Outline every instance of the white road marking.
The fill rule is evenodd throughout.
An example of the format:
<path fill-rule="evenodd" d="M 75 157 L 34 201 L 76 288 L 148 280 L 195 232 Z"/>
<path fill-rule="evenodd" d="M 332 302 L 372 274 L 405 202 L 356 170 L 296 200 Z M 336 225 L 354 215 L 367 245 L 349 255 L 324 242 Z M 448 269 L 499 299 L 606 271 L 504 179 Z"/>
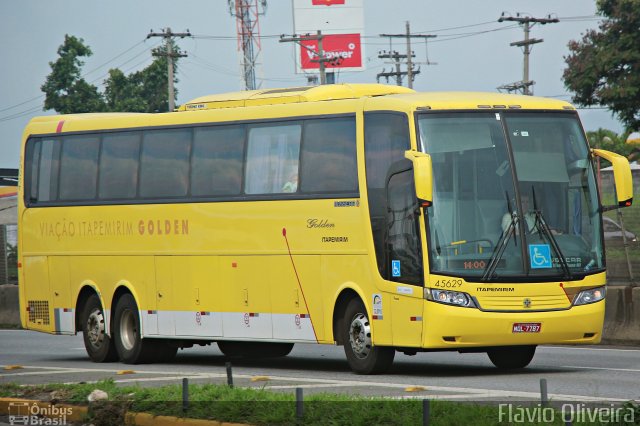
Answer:
<path fill-rule="evenodd" d="M 612 371 L 633 372 L 640 372 L 640 369 L 625 369 L 621 368 L 599 367 L 577 366 L 560 366 L 560 368 L 584 369 L 589 370 L 601 370 Z"/>
<path fill-rule="evenodd" d="M 445 399 L 482 398 L 524 398 L 537 401 L 540 397 L 539 392 L 531 392 L 512 390 L 500 390 L 462 387 L 432 386 L 426 385 L 426 393 L 431 398 Z M 296 387 L 319 388 L 344 387 L 374 387 L 392 389 L 403 389 L 416 384 L 414 383 L 390 383 L 362 380 L 364 381 L 277 376 L 269 376 L 271 381 L 279 381 L 300 383 L 302 385 L 283 385 L 267 386 L 276 389 L 284 389 Z M 194 380 L 226 378 L 226 374 L 218 373 L 180 372 L 173 371 L 167 372 L 148 370 L 134 370 L 138 374 L 155 374 L 161 377 L 129 378 L 114 381 L 118 383 L 126 383 L 181 380 L 184 376 Z M 116 375 L 118 369 L 86 369 L 62 367 L 34 366 L 24 366 L 24 368 L 40 369 L 49 371 L 17 373 L 2 375 L 0 377 L 23 375 L 74 373 L 87 373 L 104 372 Z M 624 399 L 570 394 L 549 394 L 550 400 L 622 402 L 628 401 L 628 398 Z M 565 368 L 612 370 L 640 372 L 640 370 L 581 367 L 566 366 Z M 392 397 L 401 399 L 424 398 L 425 392 L 418 395 L 407 395 Z M 234 374 L 234 378 L 250 380 L 256 374 Z M 432 394 L 433 391 L 450 393 L 447 395 Z"/>
<path fill-rule="evenodd" d="M 616 348 L 592 347 L 580 347 L 558 346 L 540 346 L 541 349 L 567 350 L 595 351 L 606 351 L 629 352 L 640 352 L 640 349 L 635 349 L 631 347 L 629 349 L 625 348 L 624 349 L 620 348 Z"/>

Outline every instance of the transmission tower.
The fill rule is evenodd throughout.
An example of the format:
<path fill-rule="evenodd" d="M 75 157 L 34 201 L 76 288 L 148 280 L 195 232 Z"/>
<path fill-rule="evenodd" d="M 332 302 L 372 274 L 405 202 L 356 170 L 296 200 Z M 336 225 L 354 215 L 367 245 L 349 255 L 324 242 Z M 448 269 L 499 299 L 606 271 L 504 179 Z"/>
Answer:
<path fill-rule="evenodd" d="M 229 10 L 231 15 L 236 17 L 238 47 L 238 51 L 242 51 L 241 62 L 245 90 L 254 90 L 260 85 L 256 85 L 256 68 L 261 50 L 259 20 L 259 16 L 264 15 L 266 11 L 267 0 L 228 0 Z"/>

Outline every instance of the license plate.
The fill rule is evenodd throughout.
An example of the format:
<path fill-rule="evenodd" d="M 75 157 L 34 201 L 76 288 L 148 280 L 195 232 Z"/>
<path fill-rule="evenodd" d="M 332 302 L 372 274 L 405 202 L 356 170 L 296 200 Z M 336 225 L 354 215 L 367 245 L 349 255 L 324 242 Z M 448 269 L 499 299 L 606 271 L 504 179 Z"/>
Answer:
<path fill-rule="evenodd" d="M 514 323 L 512 328 L 512 332 L 515 333 L 539 333 L 541 330 L 541 323 Z"/>

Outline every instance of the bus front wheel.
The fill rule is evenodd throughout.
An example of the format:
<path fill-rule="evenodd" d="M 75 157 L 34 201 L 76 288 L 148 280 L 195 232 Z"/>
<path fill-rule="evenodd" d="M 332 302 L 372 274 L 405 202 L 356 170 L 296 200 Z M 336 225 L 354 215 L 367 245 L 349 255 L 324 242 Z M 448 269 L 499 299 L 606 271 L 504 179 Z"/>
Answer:
<path fill-rule="evenodd" d="M 370 322 L 364 305 L 357 299 L 352 299 L 348 304 L 346 308 L 342 325 L 342 339 L 346 356 L 350 367 L 356 374 L 373 374 L 382 373 L 388 370 L 392 363 L 394 358 L 395 352 L 394 348 L 388 347 L 374 346 L 372 343 Z"/>
<path fill-rule="evenodd" d="M 118 355 L 114 343 L 110 337 L 106 334 L 104 310 L 103 309 L 100 300 L 95 293 L 87 299 L 83 309 L 81 320 L 84 344 L 88 355 L 93 362 L 106 362 L 117 361 Z"/>
<path fill-rule="evenodd" d="M 511 346 L 509 347 L 498 347 L 488 350 L 487 353 L 492 363 L 499 369 L 517 369 L 526 368 L 532 360 L 535 354 L 536 346 Z"/>
<path fill-rule="evenodd" d="M 115 345 L 119 357 L 122 362 L 130 364 L 137 364 L 157 361 L 166 362 L 171 360 L 175 357 L 177 350 L 177 346 L 173 346 L 161 339 L 149 339 L 141 337 L 139 312 L 135 300 L 131 294 L 126 294 L 121 297 L 116 306 L 114 317 L 114 326 L 113 333 L 115 337 Z"/>

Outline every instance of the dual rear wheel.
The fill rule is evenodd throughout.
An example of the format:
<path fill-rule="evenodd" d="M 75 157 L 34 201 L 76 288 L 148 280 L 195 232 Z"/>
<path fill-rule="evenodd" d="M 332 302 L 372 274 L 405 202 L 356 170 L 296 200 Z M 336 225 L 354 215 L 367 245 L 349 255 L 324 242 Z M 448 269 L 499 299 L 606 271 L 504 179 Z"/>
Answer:
<path fill-rule="evenodd" d="M 133 364 L 152 362 L 167 362 L 172 360 L 177 352 L 177 346 L 172 345 L 170 341 L 161 339 L 142 339 L 139 326 L 140 322 L 139 313 L 136 302 L 132 295 L 126 294 L 119 299 L 113 314 L 114 318 L 111 337 L 106 334 L 105 319 L 104 311 L 97 295 L 93 294 L 86 302 L 82 317 L 84 343 L 87 353 L 93 362 L 107 362 L 119 360 L 124 363 Z"/>

